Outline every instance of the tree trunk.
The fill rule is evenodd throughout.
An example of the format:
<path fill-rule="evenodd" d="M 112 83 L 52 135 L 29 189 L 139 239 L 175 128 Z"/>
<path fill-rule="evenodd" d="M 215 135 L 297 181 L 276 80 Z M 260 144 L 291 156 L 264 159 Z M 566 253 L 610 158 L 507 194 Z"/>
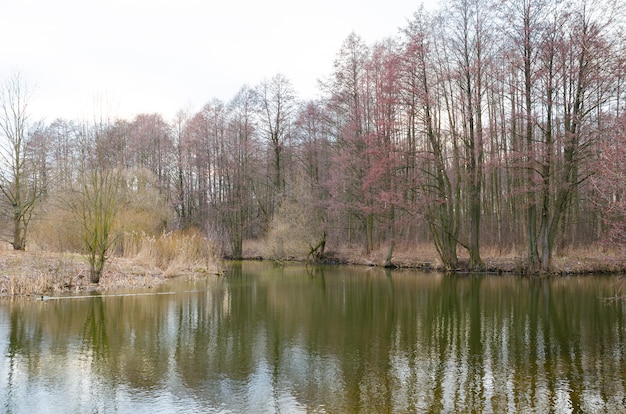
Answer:
<path fill-rule="evenodd" d="M 470 269 L 477 270 L 483 269 L 484 265 L 480 255 L 480 242 L 479 238 L 480 230 L 480 218 L 481 212 L 480 205 L 480 201 L 476 202 L 477 197 L 479 199 L 481 195 L 472 195 L 471 208 L 470 214 L 471 214 L 470 220 L 471 224 L 470 237 L 470 246 L 469 250 L 470 256 Z"/>
<path fill-rule="evenodd" d="M 90 254 L 89 260 L 90 268 L 90 279 L 91 283 L 97 284 L 99 283 L 106 259 L 106 256 L 95 253 Z"/>
<path fill-rule="evenodd" d="M 91 270 L 90 268 L 90 279 L 91 283 L 98 284 L 100 279 L 101 272 L 100 272 L 97 270 L 92 268 Z"/>
<path fill-rule="evenodd" d="M 535 203 L 534 190 L 528 190 L 533 193 L 529 196 L 528 206 L 526 212 L 526 234 L 528 250 L 528 266 L 530 271 L 535 271 L 539 263 L 537 236 L 536 213 L 536 207 Z"/>
<path fill-rule="evenodd" d="M 383 265 L 386 269 L 387 268 L 393 267 L 392 262 L 393 253 L 395 244 L 395 241 L 392 240 L 389 245 L 386 257 Z"/>
<path fill-rule="evenodd" d="M 26 239 L 25 241 L 26 230 L 25 226 L 23 222 L 19 217 L 14 220 L 14 230 L 12 246 L 13 246 L 14 250 L 24 251 L 26 248 Z"/>

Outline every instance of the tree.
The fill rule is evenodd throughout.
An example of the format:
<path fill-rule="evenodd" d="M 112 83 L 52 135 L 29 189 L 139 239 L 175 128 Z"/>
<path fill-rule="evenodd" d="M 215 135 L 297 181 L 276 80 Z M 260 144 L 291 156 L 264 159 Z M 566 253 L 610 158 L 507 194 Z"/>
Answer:
<path fill-rule="evenodd" d="M 390 266 L 395 243 L 396 231 L 395 227 L 397 212 L 405 207 L 403 193 L 405 186 L 401 179 L 402 163 L 400 139 L 401 124 L 399 115 L 400 111 L 400 89 L 401 71 L 396 42 L 389 39 L 374 46 L 366 68 L 370 96 L 368 112 L 372 118 L 371 122 L 372 126 L 365 139 L 366 153 L 369 160 L 362 185 L 365 197 L 361 209 L 378 224 L 377 228 L 371 227 L 372 232 L 377 231 L 381 235 L 385 233 L 389 246 L 385 265 Z M 376 236 L 370 235 L 371 240 Z"/>
<path fill-rule="evenodd" d="M 27 156 L 28 152 L 29 137 L 28 133 L 29 121 L 28 106 L 30 95 L 27 86 L 19 74 L 15 74 L 5 81 L 0 92 L 0 162 L 0 189 L 7 201 L 10 209 L 7 214 L 11 219 L 13 226 L 12 246 L 16 250 L 25 250 L 27 230 L 32 218 L 34 209 L 43 192 L 42 184 Z"/>
<path fill-rule="evenodd" d="M 343 226 L 347 231 L 347 240 L 351 243 L 359 239 L 364 242 L 364 249 L 367 253 L 373 249 L 373 217 L 363 211 L 361 204 L 364 200 L 363 183 L 369 161 L 366 151 L 366 136 L 368 132 L 367 103 L 368 95 L 367 91 L 366 64 L 370 54 L 369 49 L 358 35 L 351 33 L 342 45 L 334 64 L 334 72 L 330 81 L 325 87 L 328 94 L 327 103 L 329 130 L 334 142 L 333 168 L 330 179 L 330 208 L 338 215 L 338 219 L 344 221 Z"/>
<path fill-rule="evenodd" d="M 485 130 L 483 126 L 483 111 L 486 77 L 493 39 L 489 38 L 489 22 L 492 17 L 482 0 L 454 0 L 450 8 L 452 23 L 451 43 L 456 66 L 459 97 L 458 101 L 461 123 L 460 134 L 464 152 L 464 165 L 467 194 L 469 232 L 469 241 L 467 245 L 470 257 L 470 268 L 479 269 L 484 266 L 480 254 L 480 224 L 482 212 L 482 188 L 484 177 L 484 168 Z"/>
<path fill-rule="evenodd" d="M 614 12 L 610 4 L 604 4 L 603 13 L 595 14 L 585 0 L 566 11 L 557 10 L 556 16 L 547 34 L 542 59 L 545 69 L 545 118 L 540 124 L 542 131 L 541 139 L 535 157 L 541 167 L 542 197 L 540 230 L 541 250 L 541 270 L 550 271 L 552 257 L 559 234 L 564 238 L 563 230 L 567 225 L 568 214 L 578 201 L 580 188 L 593 172 L 589 162 L 592 158 L 592 148 L 596 145 L 600 136 L 605 132 L 600 121 L 603 108 L 613 92 L 609 80 L 612 76 L 610 70 L 614 56 L 607 35 L 612 29 Z"/>
<path fill-rule="evenodd" d="M 81 226 L 84 246 L 90 269 L 90 279 L 92 283 L 99 283 L 105 264 L 108 259 L 116 240 L 113 230 L 119 209 L 119 201 L 122 178 L 120 169 L 106 164 L 102 152 L 98 151 L 98 141 L 103 140 L 107 132 L 107 126 L 103 124 L 98 124 L 91 131 L 84 130 L 83 141 L 84 151 L 90 156 L 82 162 L 80 174 L 69 189 L 65 202 L 70 211 Z"/>
<path fill-rule="evenodd" d="M 304 193 L 298 193 L 306 198 L 306 200 L 297 199 L 300 203 L 304 202 L 308 209 L 305 213 L 309 217 L 311 225 L 309 229 L 312 234 L 312 239 L 316 240 L 308 244 L 309 252 L 308 259 L 319 260 L 323 259 L 325 254 L 326 239 L 329 231 L 333 226 L 329 224 L 330 216 L 328 207 L 330 194 L 328 187 L 333 166 L 331 144 L 325 116 L 324 108 L 322 102 L 309 102 L 302 105 L 299 111 L 295 125 L 295 134 L 297 149 L 297 162 L 294 166 L 297 175 L 300 170 L 300 182 L 296 182 L 300 187 L 306 189 Z"/>
<path fill-rule="evenodd" d="M 133 166 L 146 166 L 157 178 L 162 192 L 167 195 L 173 162 L 174 146 L 171 136 L 171 127 L 162 119 L 161 115 L 153 113 L 154 114 L 138 114 L 128 126 L 129 148 L 127 150 L 133 158 Z M 129 166 L 124 163 L 123 166 Z"/>
<path fill-rule="evenodd" d="M 451 138 L 443 131 L 438 120 L 441 109 L 441 101 L 450 102 L 452 98 L 442 98 L 450 88 L 446 87 L 445 79 L 450 71 L 447 67 L 445 56 L 439 56 L 439 64 L 434 65 L 433 60 L 437 58 L 436 42 L 432 41 L 431 32 L 425 22 L 430 20 L 422 9 L 414 18 L 404 32 L 405 40 L 402 61 L 404 76 L 404 97 L 408 121 L 406 150 L 407 156 L 406 166 L 408 173 L 414 176 L 415 183 L 419 188 L 420 206 L 439 256 L 444 266 L 450 269 L 456 268 L 458 263 L 457 248 L 460 226 L 460 188 L 459 145 L 454 133 Z M 455 115 L 448 109 L 448 120 L 451 132 L 455 130 Z M 434 66 L 440 67 L 440 71 L 428 70 Z M 418 203 L 417 197 L 412 196 L 413 205 Z M 424 131 L 424 138 L 417 131 Z"/>
<path fill-rule="evenodd" d="M 187 152 L 187 160 L 189 164 L 187 168 L 188 196 L 191 202 L 187 211 L 189 214 L 188 221 L 199 228 L 206 227 L 209 222 L 209 205 L 214 203 L 221 198 L 223 189 L 220 171 L 221 167 L 220 162 L 221 149 L 224 144 L 226 124 L 224 104 L 218 100 L 212 100 L 190 119 L 186 126 L 186 132 L 184 136 L 183 146 Z"/>
<path fill-rule="evenodd" d="M 90 270 L 90 279 L 92 283 L 98 283 L 112 248 L 115 244 L 116 240 L 112 232 L 118 208 L 118 193 L 121 181 L 119 172 L 115 169 L 105 169 L 97 167 L 90 170 L 79 185 L 79 192 L 74 195 L 78 198 L 75 201 L 76 214 L 83 227 L 84 233 L 84 245 L 87 253 Z"/>
<path fill-rule="evenodd" d="M 516 102 L 516 92 L 520 93 L 519 108 L 514 107 L 512 111 L 512 135 L 513 149 L 517 152 L 516 159 L 523 172 L 523 182 L 521 189 L 525 199 L 524 206 L 525 210 L 526 238 L 528 265 L 530 269 L 536 269 L 539 263 L 537 219 L 538 210 L 537 199 L 538 195 L 537 186 L 539 180 L 535 162 L 533 158 L 536 154 L 536 113 L 538 109 L 535 101 L 539 68 L 538 57 L 546 26 L 543 20 L 547 13 L 547 3 L 542 0 L 525 0 L 517 2 L 508 2 L 501 11 L 502 15 L 502 28 L 505 33 L 513 71 L 517 89 L 511 98 L 512 102 Z M 545 103 L 549 106 L 547 113 L 549 118 L 552 101 L 549 96 Z M 548 76 L 554 73 L 548 64 Z M 522 126 L 517 128 L 519 118 Z M 548 94 L 552 93 L 549 86 Z"/>
<path fill-rule="evenodd" d="M 194 204 L 192 200 L 191 175 L 190 170 L 193 150 L 188 144 L 188 132 L 187 125 L 189 121 L 187 113 L 181 111 L 177 113 L 172 125 L 174 153 L 174 162 L 173 193 L 173 204 L 178 220 L 178 227 L 184 229 L 190 227 L 192 223 L 192 216 L 194 209 Z"/>
<path fill-rule="evenodd" d="M 229 105 L 229 117 L 227 137 L 224 150 L 225 197 L 219 207 L 221 221 L 226 227 L 232 257 L 240 259 L 243 255 L 243 243 L 244 237 L 249 236 L 254 214 L 256 210 L 256 197 L 254 197 L 255 179 L 258 174 L 257 170 L 258 150 L 259 146 L 256 137 L 256 129 L 254 123 L 254 91 L 247 87 L 242 87 Z"/>
<path fill-rule="evenodd" d="M 595 165 L 595 173 L 590 182 L 590 188 L 596 196 L 593 198 L 595 206 L 603 213 L 604 225 L 607 229 L 608 240 L 609 244 L 622 249 L 626 249 L 626 162 L 626 116 L 621 114 L 610 126 L 609 131 L 598 147 L 599 162 Z"/>
<path fill-rule="evenodd" d="M 289 80 L 283 74 L 276 74 L 271 80 L 262 82 L 257 88 L 258 110 L 260 121 L 260 128 L 266 137 L 269 148 L 272 154 L 272 170 L 273 176 L 271 180 L 272 188 L 270 216 L 273 216 L 276 199 L 282 193 L 285 183 L 284 171 L 285 167 L 285 151 L 290 138 L 290 131 L 295 103 L 295 94 Z"/>
<path fill-rule="evenodd" d="M 119 169 L 120 180 L 118 192 L 118 205 L 114 227 L 114 232 L 119 235 L 134 234 L 145 234 L 150 236 L 157 235 L 167 230 L 175 212 L 168 204 L 165 196 L 160 190 L 158 179 L 153 172 L 144 167 L 135 166 L 127 168 Z"/>
<path fill-rule="evenodd" d="M 269 227 L 267 238 L 267 248 L 272 256 L 281 259 L 286 259 L 292 257 L 300 257 L 306 254 L 308 260 L 314 260 L 323 259 L 326 240 L 326 234 L 323 223 L 316 214 L 316 202 L 314 194 L 311 190 L 305 176 L 303 174 L 295 178 L 295 182 L 288 182 L 288 194 L 284 195 L 283 199 Z"/>
<path fill-rule="evenodd" d="M 49 165 L 50 185 L 47 191 L 55 191 L 58 187 L 62 187 L 72 182 L 78 172 L 80 163 L 79 148 L 80 148 L 78 140 L 80 131 L 80 126 L 75 122 L 61 119 L 57 119 L 47 126 L 43 132 L 43 137 L 49 147 Z"/>

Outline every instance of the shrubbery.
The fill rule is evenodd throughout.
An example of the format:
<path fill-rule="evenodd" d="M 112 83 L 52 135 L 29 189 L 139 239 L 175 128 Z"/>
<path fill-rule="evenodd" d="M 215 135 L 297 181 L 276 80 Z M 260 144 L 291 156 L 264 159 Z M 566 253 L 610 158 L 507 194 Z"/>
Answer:
<path fill-rule="evenodd" d="M 114 242 L 108 254 L 114 254 L 121 257 L 136 259 L 144 265 L 158 268 L 168 275 L 174 275 L 190 271 L 211 271 L 218 260 L 212 243 L 197 230 L 176 231 L 168 232 L 168 224 L 173 221 L 174 213 L 159 192 L 152 174 L 144 169 L 131 169 L 122 171 L 114 220 L 110 236 Z M 38 215 L 38 219 L 32 226 L 32 248 L 55 252 L 85 252 L 84 225 L 76 218 L 82 213 L 71 208 L 72 204 L 67 201 L 75 195 L 69 190 L 57 192 L 58 196 L 54 197 L 43 203 Z"/>

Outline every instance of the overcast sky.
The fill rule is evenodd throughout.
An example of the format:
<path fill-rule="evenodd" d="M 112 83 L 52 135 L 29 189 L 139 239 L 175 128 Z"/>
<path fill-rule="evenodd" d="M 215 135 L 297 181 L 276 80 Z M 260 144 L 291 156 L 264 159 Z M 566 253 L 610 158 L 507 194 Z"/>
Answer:
<path fill-rule="evenodd" d="M 50 122 L 56 118 L 83 119 L 92 117 L 95 112 L 107 112 L 108 116 L 130 118 L 139 113 L 158 112 L 169 121 L 180 109 L 194 111 L 213 98 L 229 101 L 244 84 L 252 86 L 281 72 L 290 79 L 299 97 L 314 98 L 318 89 L 317 80 L 331 73 L 333 61 L 344 39 L 353 31 L 360 35 L 368 44 L 396 34 L 419 8 L 420 1 L 402 0 L 169 0 L 1 0 L 0 5 L 0 77 L 5 78 L 16 71 L 20 73 L 34 93 L 31 103 L 31 111 L 35 117 Z M 425 0 L 425 4 L 437 4 L 437 0 Z"/>

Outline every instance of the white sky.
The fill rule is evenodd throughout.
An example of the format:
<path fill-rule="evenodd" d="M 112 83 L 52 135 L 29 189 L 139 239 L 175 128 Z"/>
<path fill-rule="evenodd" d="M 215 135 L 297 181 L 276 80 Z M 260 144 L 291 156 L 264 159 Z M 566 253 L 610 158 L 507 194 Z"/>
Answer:
<path fill-rule="evenodd" d="M 369 44 L 396 34 L 419 8 L 421 0 L 140 0 L 0 0 L 0 80 L 18 71 L 33 91 L 31 110 L 33 117 L 50 122 L 56 118 L 83 119 L 97 114 L 130 119 L 138 113 L 160 112 L 169 121 L 179 109 L 195 111 L 214 97 L 229 102 L 243 85 L 253 86 L 277 73 L 284 73 L 290 80 L 300 98 L 314 98 L 318 88 L 317 80 L 331 73 L 334 59 L 343 41 L 353 30 Z M 438 4 L 437 0 L 424 0 L 425 4 Z"/>

